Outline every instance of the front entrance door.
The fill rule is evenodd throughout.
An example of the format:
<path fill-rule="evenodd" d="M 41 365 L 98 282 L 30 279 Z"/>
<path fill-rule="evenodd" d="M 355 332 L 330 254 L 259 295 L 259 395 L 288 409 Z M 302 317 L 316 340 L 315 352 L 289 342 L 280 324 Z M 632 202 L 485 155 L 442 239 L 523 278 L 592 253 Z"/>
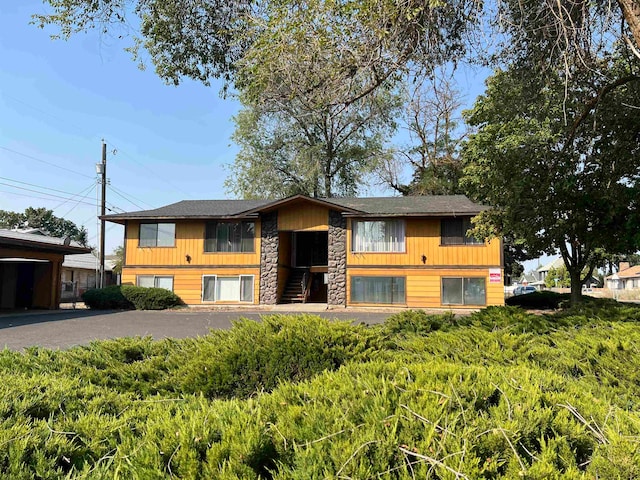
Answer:
<path fill-rule="evenodd" d="M 328 232 L 324 231 L 318 232 L 293 232 L 294 248 L 294 255 L 293 262 L 295 267 L 328 266 Z"/>

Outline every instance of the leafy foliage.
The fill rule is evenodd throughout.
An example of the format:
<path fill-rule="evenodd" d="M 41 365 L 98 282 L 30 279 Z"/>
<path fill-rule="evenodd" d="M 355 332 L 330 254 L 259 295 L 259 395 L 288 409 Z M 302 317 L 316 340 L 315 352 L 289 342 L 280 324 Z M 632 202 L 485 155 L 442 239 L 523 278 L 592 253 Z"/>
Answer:
<path fill-rule="evenodd" d="M 311 316 L 266 318 L 263 324 L 243 320 L 228 331 L 197 339 L 171 340 L 119 339 L 58 352 L 37 348 L 20 353 L 0 351 L 0 475 L 7 478 L 250 478 L 293 479 L 349 477 L 418 478 L 637 478 L 639 471 L 640 404 L 637 396 L 640 308 L 595 300 L 554 315 L 536 316 L 514 307 L 490 307 L 461 320 L 448 314 L 439 318 L 419 312 L 404 312 L 380 327 L 356 327 Z M 228 400 L 209 398 L 217 373 L 203 384 L 203 365 L 238 377 L 238 396 L 218 390 Z M 269 355 L 277 357 L 285 364 L 269 363 Z M 299 363 L 305 368 L 292 370 Z"/>
<path fill-rule="evenodd" d="M 15 229 L 36 228 L 43 231 L 50 236 L 62 238 L 67 236 L 84 246 L 88 246 L 88 233 L 85 227 L 79 227 L 71 221 L 53 215 L 53 211 L 45 208 L 38 208 L 28 207 L 23 213 L 0 210 L 0 228 Z"/>
<path fill-rule="evenodd" d="M 560 266 L 562 267 L 556 268 L 552 267 L 548 272 L 544 280 L 547 287 L 571 287 L 571 279 L 567 270 L 564 266 Z"/>
<path fill-rule="evenodd" d="M 96 309 L 129 309 L 133 307 L 132 303 L 122 294 L 122 286 L 112 285 L 99 289 L 89 289 L 82 294 L 82 300 L 89 308 Z"/>
<path fill-rule="evenodd" d="M 114 285 L 105 287 L 101 289 L 90 289 L 83 293 L 82 298 L 88 307 L 95 309 L 127 309 L 134 308 L 140 310 L 161 310 L 184 304 L 180 298 L 174 293 L 168 290 L 160 288 L 148 288 L 129 285 L 118 286 Z"/>
<path fill-rule="evenodd" d="M 472 196 L 494 206 L 478 217 L 478 229 L 487 236 L 507 233 L 523 243 L 531 254 L 560 251 L 571 279 L 572 301 L 579 301 L 582 284 L 597 263 L 599 250 L 611 252 L 629 252 L 635 250 L 640 239 L 632 225 L 636 223 L 640 168 L 636 159 L 640 153 L 640 119 L 632 106 L 640 101 L 640 77 L 624 77 L 628 66 L 619 56 L 600 58 L 600 66 L 607 69 L 606 77 L 577 67 L 569 86 L 560 71 L 548 72 L 545 76 L 531 75 L 530 70 L 515 67 L 496 74 L 488 80 L 486 93 L 477 100 L 473 110 L 467 112 L 467 119 L 477 130 L 463 149 L 467 164 L 463 181 Z M 615 88 L 609 88 L 620 78 L 627 78 Z"/>

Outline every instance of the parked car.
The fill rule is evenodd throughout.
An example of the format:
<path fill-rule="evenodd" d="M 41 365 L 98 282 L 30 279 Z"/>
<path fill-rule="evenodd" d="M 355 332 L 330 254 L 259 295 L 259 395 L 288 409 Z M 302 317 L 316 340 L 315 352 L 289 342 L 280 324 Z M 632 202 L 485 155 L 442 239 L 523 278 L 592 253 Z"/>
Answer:
<path fill-rule="evenodd" d="M 519 286 L 514 289 L 514 295 L 520 295 L 533 293 L 537 291 L 535 287 L 531 286 Z"/>

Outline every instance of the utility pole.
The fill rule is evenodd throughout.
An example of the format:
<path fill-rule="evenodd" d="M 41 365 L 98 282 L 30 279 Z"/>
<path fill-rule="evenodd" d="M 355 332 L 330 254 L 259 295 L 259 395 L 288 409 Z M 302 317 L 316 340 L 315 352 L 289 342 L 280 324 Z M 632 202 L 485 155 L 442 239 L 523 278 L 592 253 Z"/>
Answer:
<path fill-rule="evenodd" d="M 106 173 L 106 144 L 103 140 L 102 147 L 102 163 L 96 164 L 96 171 L 101 177 L 99 181 L 101 185 L 101 195 L 100 210 L 101 214 L 100 223 L 100 238 L 99 261 L 99 288 L 103 288 L 105 285 L 105 222 L 104 217 L 106 213 L 106 188 L 107 184 Z"/>

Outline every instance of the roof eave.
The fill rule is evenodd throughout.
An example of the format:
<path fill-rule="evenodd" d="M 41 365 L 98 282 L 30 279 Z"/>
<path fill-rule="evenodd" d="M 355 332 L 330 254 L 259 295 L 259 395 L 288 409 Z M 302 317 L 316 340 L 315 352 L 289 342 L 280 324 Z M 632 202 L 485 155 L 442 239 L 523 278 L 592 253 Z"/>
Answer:
<path fill-rule="evenodd" d="M 0 242 L 0 244 L 9 246 L 26 248 L 31 250 L 35 250 L 46 253 L 55 253 L 70 254 L 91 253 L 91 248 L 68 245 L 70 246 L 52 244 L 48 244 L 20 239 L 11 239 L 3 238 Z"/>
<path fill-rule="evenodd" d="M 166 221 L 189 220 L 205 220 L 228 219 L 254 219 L 258 217 L 257 213 L 254 215 L 241 213 L 240 214 L 226 215 L 185 215 L 177 216 L 179 215 L 169 216 L 117 216 L 109 215 L 101 216 L 98 218 L 114 223 L 124 225 L 126 221 Z"/>
<path fill-rule="evenodd" d="M 348 217 L 367 217 L 371 218 L 375 217 L 379 218 L 384 217 L 452 217 L 462 217 L 475 216 L 481 213 L 483 211 L 478 211 L 474 212 L 419 212 L 387 213 L 343 213 L 343 216 Z"/>

